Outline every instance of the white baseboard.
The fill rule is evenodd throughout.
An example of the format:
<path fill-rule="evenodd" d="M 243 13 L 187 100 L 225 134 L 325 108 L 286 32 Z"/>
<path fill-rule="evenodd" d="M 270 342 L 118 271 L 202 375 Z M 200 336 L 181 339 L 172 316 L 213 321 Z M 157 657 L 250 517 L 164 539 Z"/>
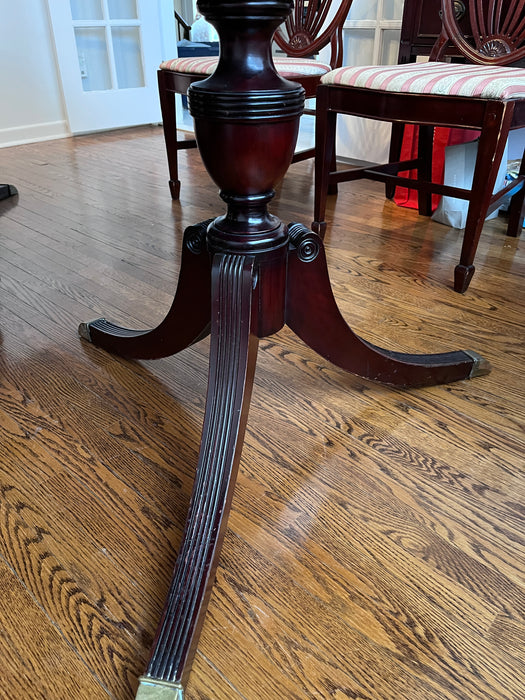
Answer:
<path fill-rule="evenodd" d="M 66 120 L 53 122 L 35 124 L 31 124 L 18 127 L 13 127 L 4 129 L 0 129 L 0 148 L 36 142 L 63 138 L 71 136 Z"/>

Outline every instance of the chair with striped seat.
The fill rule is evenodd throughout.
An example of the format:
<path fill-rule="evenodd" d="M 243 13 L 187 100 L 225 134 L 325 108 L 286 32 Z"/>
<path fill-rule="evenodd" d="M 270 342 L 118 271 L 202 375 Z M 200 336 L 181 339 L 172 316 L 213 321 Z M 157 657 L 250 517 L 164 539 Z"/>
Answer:
<path fill-rule="evenodd" d="M 518 66 L 525 60 L 525 0 L 469 0 L 466 4 L 469 22 L 468 40 L 460 28 L 457 15 L 458 3 L 453 0 L 441 0 L 442 31 L 432 50 L 429 62 L 389 66 L 367 66 L 341 67 L 323 76 L 317 95 L 315 206 L 313 228 L 323 236 L 326 229 L 325 214 L 328 187 L 337 183 L 365 178 L 386 182 L 390 192 L 393 185 L 403 185 L 418 191 L 420 213 L 430 213 L 430 196 L 432 192 L 468 200 L 468 212 L 459 264 L 455 267 L 454 290 L 466 292 L 475 269 L 473 263 L 481 231 L 486 217 L 500 205 L 502 196 L 511 196 L 507 234 L 516 237 L 522 230 L 525 189 L 525 158 L 522 163 L 518 178 L 499 192 L 493 193 L 501 160 L 510 130 L 525 127 L 525 69 Z M 336 119 L 338 112 L 400 124 L 414 124 L 419 126 L 418 156 L 414 160 L 381 165 L 336 172 L 331 165 L 334 152 Z M 435 126 L 463 128 L 480 131 L 477 156 L 471 190 L 432 183 L 432 139 Z M 445 60 L 448 53 L 462 56 L 466 63 L 450 63 Z M 411 21 L 410 8 L 415 2 L 407 0 L 403 21 Z M 412 170 L 418 172 L 415 180 L 402 177 L 397 173 Z"/>
<path fill-rule="evenodd" d="M 313 98 L 322 76 L 342 64 L 342 28 L 353 0 L 296 0 L 293 12 L 288 19 L 275 33 L 274 41 L 285 56 L 274 56 L 275 68 L 283 78 L 300 83 L 304 89 L 306 98 Z M 179 199 L 180 183 L 178 176 L 178 150 L 196 147 L 195 139 L 177 140 L 175 94 L 185 94 L 192 83 L 203 79 L 214 73 L 219 58 L 210 57 L 190 58 L 177 58 L 165 61 L 160 66 L 158 73 L 159 92 L 170 179 L 169 183 L 172 199 Z M 318 61 L 313 57 L 328 44 L 331 49 L 330 64 Z M 294 154 L 294 162 L 314 156 L 314 148 Z"/>

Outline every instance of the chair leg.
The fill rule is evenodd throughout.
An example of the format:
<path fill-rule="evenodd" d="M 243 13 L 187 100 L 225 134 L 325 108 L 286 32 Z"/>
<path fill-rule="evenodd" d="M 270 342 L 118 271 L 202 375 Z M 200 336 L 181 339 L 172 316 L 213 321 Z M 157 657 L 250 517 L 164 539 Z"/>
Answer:
<path fill-rule="evenodd" d="M 401 159 L 402 146 L 405 129 L 405 125 L 401 123 L 393 123 L 392 126 L 391 138 L 389 152 L 389 163 L 399 162 Z M 387 199 L 393 199 L 395 195 L 396 185 L 389 183 L 385 183 L 385 195 Z"/>
<path fill-rule="evenodd" d="M 169 173 L 169 186 L 172 199 L 176 200 L 179 199 L 180 189 L 180 181 L 178 178 L 178 150 L 176 124 L 176 113 L 175 94 L 172 90 L 168 90 L 164 83 L 163 71 L 158 70 L 158 80 L 160 104 L 163 123 L 163 128 L 168 165 Z"/>
<path fill-rule="evenodd" d="M 418 169 L 418 180 L 430 183 L 432 180 L 432 168 L 433 146 L 434 127 L 427 125 L 420 125 L 418 132 L 418 158 L 419 162 Z M 420 215 L 427 216 L 431 216 L 432 212 L 432 194 L 429 190 L 428 192 L 418 191 L 418 210 Z"/>
<path fill-rule="evenodd" d="M 479 141 L 468 212 L 459 264 L 455 267 L 454 280 L 454 290 L 461 293 L 467 290 L 475 270 L 473 263 L 481 231 L 484 225 L 494 189 L 499 168 L 507 140 L 513 112 L 513 104 L 498 103 L 488 106 L 485 120 Z"/>
<path fill-rule="evenodd" d="M 326 224 L 324 220 L 326 208 L 326 202 L 330 184 L 330 169 L 335 162 L 335 140 L 337 113 L 328 109 L 328 92 L 321 86 L 318 90 L 317 96 L 315 148 L 315 181 L 314 220 L 311 227 L 323 239 L 326 231 Z"/>
<path fill-rule="evenodd" d="M 335 132 L 334 135 L 334 147 L 332 152 L 332 156 L 330 168 L 330 172 L 335 172 L 337 169 L 336 153 L 335 146 Z M 327 195 L 338 195 L 338 184 L 335 182 L 330 182 L 329 180 L 327 191 Z M 336 119 L 337 121 L 337 114 Z"/>
<path fill-rule="evenodd" d="M 336 173 L 337 169 L 336 144 L 337 116 L 337 115 L 335 112 L 333 128 L 334 129 L 332 138 L 333 142 L 332 145 L 332 155 L 330 165 L 330 172 Z M 338 186 L 337 182 L 330 182 L 330 179 L 329 179 L 327 191 L 328 195 L 338 195 Z"/>
<path fill-rule="evenodd" d="M 520 235 L 523 227 L 525 210 L 524 212 L 525 194 L 525 181 L 520 190 L 512 197 L 509 208 L 509 220 L 507 232 L 508 236 L 516 237 Z M 519 174 L 519 178 L 525 178 L 525 150 L 524 152 L 521 163 Z"/>

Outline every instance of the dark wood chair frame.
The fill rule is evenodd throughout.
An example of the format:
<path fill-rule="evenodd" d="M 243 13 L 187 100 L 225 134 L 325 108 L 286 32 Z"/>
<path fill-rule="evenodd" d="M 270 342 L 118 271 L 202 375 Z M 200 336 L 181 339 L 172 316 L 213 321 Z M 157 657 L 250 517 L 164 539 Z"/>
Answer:
<path fill-rule="evenodd" d="M 520 234 L 523 222 L 525 162 L 523 158 L 518 178 L 509 186 L 493 194 L 498 170 L 510 130 L 525 127 L 525 99 L 495 100 L 454 96 L 408 94 L 333 85 L 320 85 L 317 94 L 315 200 L 313 228 L 323 237 L 326 229 L 324 218 L 329 187 L 343 182 L 366 178 L 383 182 L 387 185 L 387 196 L 392 196 L 396 184 L 418 190 L 420 214 L 431 215 L 431 194 L 436 193 L 468 200 L 469 206 L 459 264 L 455 267 L 454 290 L 465 293 L 474 273 L 474 259 L 481 231 L 486 217 L 500 205 L 502 196 L 511 196 L 507 235 L 516 236 Z M 460 57 L 469 62 L 500 66 L 520 64 L 525 56 L 524 15 L 525 0 L 492 1 L 470 0 L 466 7 L 471 28 L 470 34 L 476 40 L 469 40 L 459 23 L 457 15 L 457 2 L 442 0 L 442 30 L 431 51 L 430 60 L 442 61 L 448 56 Z M 399 162 L 400 143 L 400 128 L 395 132 L 388 164 L 337 171 L 331 166 L 335 155 L 336 114 L 347 114 L 386 121 L 399 125 L 414 124 L 419 126 L 418 157 L 411 161 Z M 436 126 L 477 130 L 481 132 L 471 190 L 434 183 L 431 179 L 433 131 Z M 418 0 L 407 0 L 403 20 L 403 26 L 415 27 L 414 14 L 421 6 Z M 416 180 L 402 177 L 397 173 L 416 169 L 418 176 Z"/>
<path fill-rule="evenodd" d="M 279 48 L 288 56 L 296 58 L 313 58 L 323 47 L 331 45 L 330 66 L 334 68 L 341 66 L 343 58 L 343 25 L 353 0 L 340 0 L 340 6 L 329 24 L 323 31 L 319 33 L 333 0 L 319 0 L 312 2 L 305 0 L 296 0 L 292 14 L 287 19 L 283 26 L 276 30 L 273 39 Z M 177 139 L 177 131 L 175 94 L 186 95 L 190 85 L 203 79 L 202 74 L 183 73 L 158 69 L 159 94 L 169 173 L 169 185 L 172 198 L 179 199 L 181 185 L 178 175 L 178 150 L 195 148 L 197 144 L 195 138 Z M 298 75 L 293 79 L 304 88 L 306 99 L 314 99 L 321 75 Z M 293 162 L 297 162 L 314 157 L 315 148 L 301 150 L 295 154 Z M 305 110 L 305 113 L 315 114 L 315 110 Z"/>

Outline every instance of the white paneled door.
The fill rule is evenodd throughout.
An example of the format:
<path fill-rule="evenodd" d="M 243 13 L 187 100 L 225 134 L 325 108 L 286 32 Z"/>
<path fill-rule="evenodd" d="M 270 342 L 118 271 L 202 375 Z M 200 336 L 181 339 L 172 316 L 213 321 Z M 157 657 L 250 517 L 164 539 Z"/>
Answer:
<path fill-rule="evenodd" d="M 157 122 L 161 121 L 156 75 L 156 71 L 162 58 L 164 35 L 162 23 L 174 24 L 172 0 L 48 0 L 49 10 L 69 127 L 73 134 Z"/>
<path fill-rule="evenodd" d="M 347 21 L 344 26 L 344 50 L 343 61 L 344 65 L 392 64 L 397 63 L 402 15 L 404 0 L 353 0 Z M 351 159 L 370 162 L 387 162 L 391 128 L 390 124 L 347 116 L 340 116 L 338 120 L 338 136 L 337 151 L 338 155 Z"/>

